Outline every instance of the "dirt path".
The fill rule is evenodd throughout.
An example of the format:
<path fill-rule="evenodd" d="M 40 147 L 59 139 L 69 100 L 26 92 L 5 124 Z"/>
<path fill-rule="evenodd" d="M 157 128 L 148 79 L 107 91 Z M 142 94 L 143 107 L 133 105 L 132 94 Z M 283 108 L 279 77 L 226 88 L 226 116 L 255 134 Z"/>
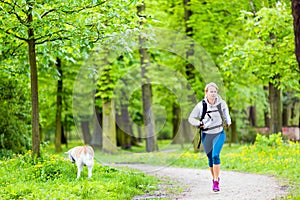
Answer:
<path fill-rule="evenodd" d="M 283 196 L 287 196 L 287 187 L 271 176 L 267 176 L 252 174 L 227 171 L 221 171 L 221 176 L 220 187 L 221 191 L 216 193 L 212 191 L 212 183 L 211 176 L 208 170 L 171 167 L 161 167 L 138 164 L 118 164 L 118 166 L 125 166 L 137 169 L 151 175 L 155 175 L 165 180 L 169 179 L 171 183 L 170 184 L 166 182 L 166 185 L 162 185 L 160 191 L 158 191 L 153 195 L 147 195 L 139 196 L 133 199 L 153 199 L 166 198 L 180 200 L 257 200 L 267 200 L 278 199 Z M 170 193 L 170 190 L 175 190 L 179 188 L 183 188 L 183 191 L 179 194 L 175 195 Z"/>

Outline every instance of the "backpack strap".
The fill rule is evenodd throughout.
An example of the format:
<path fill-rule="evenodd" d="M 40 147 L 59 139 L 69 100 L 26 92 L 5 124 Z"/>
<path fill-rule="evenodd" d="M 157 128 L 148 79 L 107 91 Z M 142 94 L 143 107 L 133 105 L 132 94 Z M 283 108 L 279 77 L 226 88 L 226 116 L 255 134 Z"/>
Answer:
<path fill-rule="evenodd" d="M 200 120 L 201 122 L 203 120 L 207 112 L 207 104 L 205 100 L 203 98 L 202 103 L 202 112 Z"/>
<path fill-rule="evenodd" d="M 225 120 L 224 117 L 221 107 L 221 103 L 217 105 L 218 112 L 219 112 L 222 119 L 223 124 Z"/>
<path fill-rule="evenodd" d="M 214 112 L 219 112 L 219 113 L 221 117 L 222 123 L 218 125 L 204 129 L 202 130 L 205 131 L 210 130 L 224 126 L 224 120 L 223 113 L 221 107 L 221 103 L 217 105 L 217 110 L 209 111 L 207 112 L 209 117 L 211 118 L 209 114 L 209 113 Z"/>
<path fill-rule="evenodd" d="M 204 118 L 207 112 L 207 104 L 204 98 L 202 101 L 202 112 L 200 120 L 201 123 Z M 203 129 L 204 128 L 200 128 L 199 130 L 200 140 L 199 140 L 197 148 L 199 149 L 201 144 L 202 139 L 202 135 L 201 133 Z"/>

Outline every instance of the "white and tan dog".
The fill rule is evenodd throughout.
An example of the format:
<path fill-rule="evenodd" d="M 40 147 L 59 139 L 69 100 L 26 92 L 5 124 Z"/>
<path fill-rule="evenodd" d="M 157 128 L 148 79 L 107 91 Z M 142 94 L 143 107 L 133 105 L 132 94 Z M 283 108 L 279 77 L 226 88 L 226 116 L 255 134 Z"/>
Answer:
<path fill-rule="evenodd" d="M 88 170 L 88 177 L 91 178 L 92 176 L 92 169 L 94 165 L 94 151 L 92 147 L 90 146 L 78 146 L 71 149 L 67 152 L 64 153 L 68 154 L 69 159 L 72 163 L 76 163 L 78 170 L 77 174 L 77 178 L 79 178 L 84 165 L 87 166 Z"/>

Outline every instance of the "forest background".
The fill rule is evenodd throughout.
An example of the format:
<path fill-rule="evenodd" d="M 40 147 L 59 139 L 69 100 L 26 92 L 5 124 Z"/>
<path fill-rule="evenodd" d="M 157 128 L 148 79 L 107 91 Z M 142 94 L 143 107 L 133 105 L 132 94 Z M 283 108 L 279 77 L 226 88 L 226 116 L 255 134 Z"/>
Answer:
<path fill-rule="evenodd" d="M 68 140 L 81 138 L 85 144 L 89 144 L 106 152 L 113 153 L 121 149 L 129 149 L 140 142 L 146 142 L 146 151 L 150 152 L 160 150 L 156 140 L 165 139 L 181 144 L 193 142 L 197 131 L 187 123 L 188 115 L 195 104 L 203 98 L 205 84 L 211 81 L 218 83 L 221 95 L 228 104 L 233 123 L 228 133 L 228 143 L 254 142 L 258 127 L 267 127 L 267 133 L 279 133 L 283 127 L 293 126 L 299 128 L 300 120 L 299 114 L 300 106 L 299 66 L 297 56 L 297 8 L 297 1 L 252 0 L 214 1 L 187 0 L 141 1 L 39 1 L 15 1 L 0 1 L 0 59 L 1 94 L 0 109 L 0 149 L 2 155 L 25 152 L 29 149 L 33 150 L 34 155 L 40 156 L 40 144 L 49 141 L 54 142 L 56 152 L 62 151 L 61 144 L 67 144 Z"/>

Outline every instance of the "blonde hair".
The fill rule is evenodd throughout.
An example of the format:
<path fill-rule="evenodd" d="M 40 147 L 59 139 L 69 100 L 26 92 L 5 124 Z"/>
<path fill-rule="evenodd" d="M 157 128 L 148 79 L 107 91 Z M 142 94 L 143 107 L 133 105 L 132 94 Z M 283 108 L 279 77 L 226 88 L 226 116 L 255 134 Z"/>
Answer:
<path fill-rule="evenodd" d="M 205 88 L 205 93 L 208 92 L 208 88 L 210 87 L 214 87 L 217 91 L 218 92 L 219 90 L 218 86 L 213 82 L 211 82 L 207 84 Z"/>

